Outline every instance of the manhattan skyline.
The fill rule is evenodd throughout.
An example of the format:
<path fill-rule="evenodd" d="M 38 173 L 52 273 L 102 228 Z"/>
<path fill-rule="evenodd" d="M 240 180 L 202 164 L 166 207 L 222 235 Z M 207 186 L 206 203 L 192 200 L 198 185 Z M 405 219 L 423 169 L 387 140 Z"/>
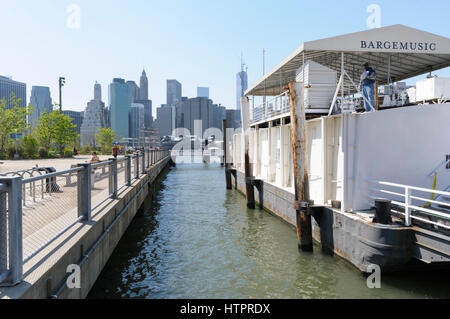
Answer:
<path fill-rule="evenodd" d="M 137 0 L 126 4 L 116 1 L 21 1 L 0 3 L 0 10 L 6 13 L 0 24 L 5 33 L 3 42 L 9 44 L 8 49 L 3 51 L 0 61 L 0 75 L 11 76 L 14 80 L 27 83 L 27 99 L 33 86 L 49 86 L 53 100 L 58 101 L 58 76 L 66 77 L 66 85 L 63 89 L 63 109 L 68 110 L 82 111 L 91 97 L 92 85 L 97 81 L 106 89 L 114 78 L 122 78 L 139 83 L 139 76 L 145 68 L 149 82 L 149 98 L 154 102 L 153 117 L 157 116 L 155 108 L 166 102 L 166 79 L 176 79 L 183 84 L 183 96 L 195 97 L 197 86 L 210 87 L 211 93 L 210 98 L 233 110 L 236 106 L 236 73 L 240 71 L 241 53 L 248 67 L 249 86 L 262 76 L 262 48 L 266 49 L 265 68 L 267 72 L 303 42 L 366 29 L 367 7 L 374 1 L 365 1 L 338 3 L 331 1 L 312 3 L 301 1 L 288 1 L 289 10 L 278 12 L 278 4 L 270 1 L 247 2 L 231 1 L 224 3 L 214 3 L 206 1 L 172 1 L 169 7 L 166 2 Z M 445 20 L 450 5 L 448 1 L 430 1 L 428 6 L 401 0 L 397 1 L 376 1 L 381 9 L 381 25 L 401 24 L 450 37 L 450 30 L 441 28 L 441 22 Z M 67 23 L 73 12 L 67 9 L 72 2 L 80 8 L 80 20 L 79 29 Z M 449 68 L 435 73 L 441 76 L 450 76 Z M 398 15 L 405 6 L 409 8 L 408 15 Z M 299 15 L 303 22 L 309 28 L 300 28 Z M 433 10 L 434 5 L 439 5 L 441 10 Z M 340 23 L 345 15 L 346 24 Z M 431 14 L 433 19 L 423 19 Z M 300 14 L 304 10 L 309 14 Z"/>

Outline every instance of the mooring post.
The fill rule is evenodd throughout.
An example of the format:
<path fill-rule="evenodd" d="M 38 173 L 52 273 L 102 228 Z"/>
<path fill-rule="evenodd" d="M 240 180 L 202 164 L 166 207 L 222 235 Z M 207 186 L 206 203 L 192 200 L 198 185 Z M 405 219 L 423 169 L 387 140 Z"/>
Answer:
<path fill-rule="evenodd" d="M 231 166 L 229 162 L 228 154 L 227 133 L 227 120 L 223 120 L 223 150 L 224 154 L 223 157 L 223 161 L 225 166 L 226 186 L 227 189 L 230 190 L 232 189 L 232 185 L 231 172 L 230 170 Z"/>
<path fill-rule="evenodd" d="M 241 97 L 241 110 L 242 132 L 242 139 L 244 147 L 245 153 L 245 179 L 246 187 L 247 207 L 250 209 L 255 209 L 254 187 L 252 183 L 252 171 L 250 163 L 249 148 L 249 139 L 248 135 L 249 125 L 249 101 L 248 97 Z"/>
<path fill-rule="evenodd" d="M 295 199 L 296 219 L 298 242 L 299 248 L 303 251 L 313 251 L 312 232 L 312 227 L 310 210 L 308 169 L 307 156 L 306 125 L 305 111 L 303 99 L 303 83 L 294 82 L 289 84 L 290 102 L 291 132 L 291 144 L 293 151 L 294 185 L 295 183 Z"/>

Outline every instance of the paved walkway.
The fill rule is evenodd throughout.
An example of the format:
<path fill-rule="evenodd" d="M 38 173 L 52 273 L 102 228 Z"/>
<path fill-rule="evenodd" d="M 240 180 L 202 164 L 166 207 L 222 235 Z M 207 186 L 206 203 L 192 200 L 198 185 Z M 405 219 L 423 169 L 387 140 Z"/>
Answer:
<path fill-rule="evenodd" d="M 24 257 L 27 257 L 53 237 L 70 225 L 78 218 L 77 173 L 72 173 L 61 176 L 57 176 L 52 183 L 48 183 L 46 179 L 41 180 L 30 183 L 24 183 L 22 191 L 23 231 L 23 239 Z M 90 161 L 91 156 L 77 156 L 76 158 L 66 159 L 24 160 L 14 161 L 4 161 L 0 166 L 0 174 L 32 168 L 37 165 L 40 167 L 54 167 L 57 172 L 70 169 L 72 165 Z M 94 180 L 91 191 L 91 203 L 93 208 L 100 203 L 110 195 L 109 190 L 109 166 L 102 168 L 98 168 L 94 170 L 92 177 Z M 125 185 L 125 162 L 121 162 L 118 168 L 118 187 Z M 101 161 L 108 160 L 112 156 L 99 156 Z M 134 160 L 132 162 L 132 174 L 135 174 Z M 30 176 L 23 176 L 26 178 Z"/>
<path fill-rule="evenodd" d="M 37 166 L 42 167 L 54 167 L 58 171 L 70 169 L 71 165 L 81 163 L 89 162 L 92 156 L 86 155 L 81 155 L 73 158 L 63 159 L 50 159 L 28 160 L 19 160 L 15 161 L 11 160 L 5 160 L 1 161 L 0 168 L 0 174 L 2 174 L 13 171 L 17 171 L 21 170 L 30 169 Z M 113 156 L 99 156 L 100 160 L 107 160 Z"/>

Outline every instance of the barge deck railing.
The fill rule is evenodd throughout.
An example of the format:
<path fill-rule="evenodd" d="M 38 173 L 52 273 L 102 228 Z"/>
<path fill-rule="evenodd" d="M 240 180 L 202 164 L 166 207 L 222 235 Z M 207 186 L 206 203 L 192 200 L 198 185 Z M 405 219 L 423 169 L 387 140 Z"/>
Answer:
<path fill-rule="evenodd" d="M 370 181 L 374 184 L 378 186 L 371 189 L 388 197 L 384 199 L 392 200 L 390 201 L 399 209 L 392 209 L 392 211 L 404 217 L 405 221 L 405 226 L 412 226 L 414 221 L 418 221 L 424 223 L 450 230 L 450 201 L 445 201 L 433 199 L 437 195 L 444 196 L 450 199 L 450 192 L 430 189 L 406 185 L 382 181 Z M 373 199 L 378 199 L 381 197 L 369 196 Z"/>

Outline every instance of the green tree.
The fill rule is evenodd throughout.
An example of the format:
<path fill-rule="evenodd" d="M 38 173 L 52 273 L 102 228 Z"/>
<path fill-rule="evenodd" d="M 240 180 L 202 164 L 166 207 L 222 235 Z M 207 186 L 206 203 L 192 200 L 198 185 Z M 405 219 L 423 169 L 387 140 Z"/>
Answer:
<path fill-rule="evenodd" d="M 69 116 L 65 115 L 58 110 L 55 110 L 49 113 L 44 112 L 39 119 L 36 128 L 35 133 L 44 149 L 48 151 L 53 144 L 55 145 L 61 155 L 64 155 L 64 149 L 75 140 L 77 134 L 75 130 L 76 126 L 72 122 L 73 119 Z"/>
<path fill-rule="evenodd" d="M 53 135 L 54 143 L 55 143 L 61 155 L 64 155 L 64 150 L 68 145 L 72 144 L 77 134 L 76 130 L 75 132 L 76 125 L 72 123 L 73 119 L 69 116 L 65 115 L 58 110 L 50 113 L 50 116 L 53 126 L 52 125 L 54 137 Z"/>
<path fill-rule="evenodd" d="M 98 131 L 95 135 L 96 142 L 99 144 L 103 152 L 107 152 L 111 150 L 114 142 L 116 138 L 116 135 L 114 131 L 109 128 L 100 128 Z"/>
<path fill-rule="evenodd" d="M 0 100 L 0 151 L 4 152 L 10 140 L 10 133 L 25 133 L 29 127 L 27 123 L 27 117 L 31 114 L 33 109 L 30 105 L 27 107 L 20 107 L 21 100 L 20 98 L 16 98 L 13 92 L 9 100 L 10 108 L 6 110 L 6 100 L 4 99 Z"/>
<path fill-rule="evenodd" d="M 45 109 L 44 112 L 43 112 L 38 120 L 35 130 L 35 134 L 37 137 L 39 141 L 41 146 L 48 152 L 50 149 L 53 139 L 54 135 L 52 129 L 52 123 L 50 115 Z"/>

